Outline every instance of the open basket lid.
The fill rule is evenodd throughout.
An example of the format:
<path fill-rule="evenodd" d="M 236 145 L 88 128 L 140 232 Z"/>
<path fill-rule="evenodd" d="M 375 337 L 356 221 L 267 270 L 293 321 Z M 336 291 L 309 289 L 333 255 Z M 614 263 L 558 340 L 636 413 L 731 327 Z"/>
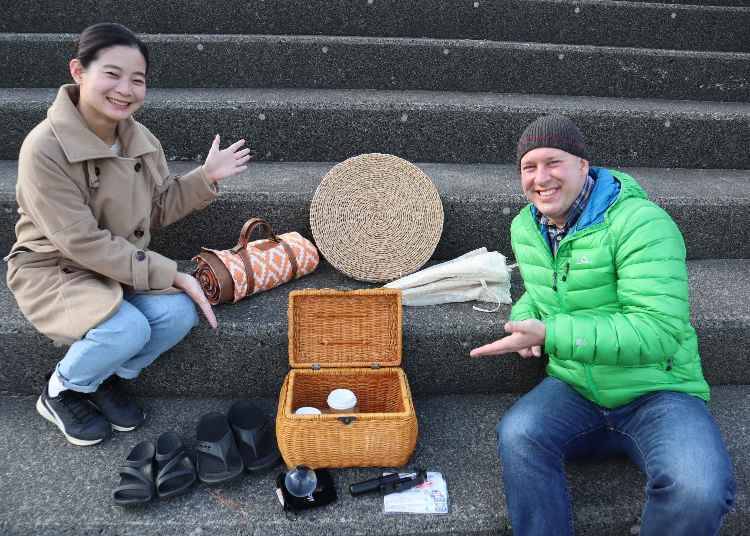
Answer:
<path fill-rule="evenodd" d="M 288 314 L 288 349 L 290 367 L 297 368 L 373 367 L 400 365 L 402 354 L 402 306 L 400 289 L 378 289 L 343 291 L 328 289 L 293 290 L 289 295 Z"/>

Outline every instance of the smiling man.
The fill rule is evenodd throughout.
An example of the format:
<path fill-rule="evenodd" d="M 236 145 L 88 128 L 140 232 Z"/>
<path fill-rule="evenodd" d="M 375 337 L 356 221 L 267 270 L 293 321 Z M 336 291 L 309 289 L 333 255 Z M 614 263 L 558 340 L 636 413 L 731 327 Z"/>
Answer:
<path fill-rule="evenodd" d="M 684 241 L 674 221 L 650 200 L 634 179 L 623 172 L 590 166 L 585 139 L 575 124 L 561 115 L 544 116 L 531 123 L 520 137 L 517 154 L 523 192 L 530 202 L 512 222 L 511 243 L 527 291 L 512 308 L 505 338 L 471 351 L 472 357 L 516 353 L 528 359 L 548 355 L 547 377 L 513 406 L 498 423 L 497 434 L 506 497 L 514 535 L 573 534 L 573 515 L 564 467 L 566 459 L 627 455 L 644 471 L 647 481 L 640 535 L 715 535 L 734 500 L 735 486 L 731 463 L 718 429 L 706 406 L 710 392 L 702 373 L 696 334 L 690 323 Z"/>

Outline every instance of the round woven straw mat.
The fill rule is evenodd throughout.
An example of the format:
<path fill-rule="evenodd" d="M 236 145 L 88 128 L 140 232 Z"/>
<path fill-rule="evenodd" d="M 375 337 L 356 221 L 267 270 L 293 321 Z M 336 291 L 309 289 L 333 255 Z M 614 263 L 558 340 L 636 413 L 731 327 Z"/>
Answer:
<path fill-rule="evenodd" d="M 357 280 L 371 282 L 390 281 L 415 272 L 431 258 L 441 236 L 444 217 L 442 204 L 437 190 L 428 176 L 412 163 L 392 155 L 372 153 L 353 157 L 333 167 L 323 178 L 314 195 L 310 210 L 310 219 L 312 234 L 321 253 L 336 269 Z"/>

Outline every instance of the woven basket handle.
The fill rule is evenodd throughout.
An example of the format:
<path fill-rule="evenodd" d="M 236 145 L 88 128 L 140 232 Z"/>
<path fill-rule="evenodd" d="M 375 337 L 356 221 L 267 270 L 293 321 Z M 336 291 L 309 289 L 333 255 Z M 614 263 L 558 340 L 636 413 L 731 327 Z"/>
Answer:
<path fill-rule="evenodd" d="M 233 249 L 234 252 L 245 248 L 250 240 L 251 235 L 255 229 L 259 228 L 263 230 L 266 238 L 275 242 L 279 242 L 279 238 L 274 234 L 270 224 L 262 218 L 250 218 L 244 225 L 240 233 L 238 244 Z"/>

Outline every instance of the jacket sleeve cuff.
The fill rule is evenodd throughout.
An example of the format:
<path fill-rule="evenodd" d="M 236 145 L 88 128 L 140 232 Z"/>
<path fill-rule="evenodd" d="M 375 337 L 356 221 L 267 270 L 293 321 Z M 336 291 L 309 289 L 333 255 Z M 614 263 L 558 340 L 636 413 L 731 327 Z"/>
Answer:
<path fill-rule="evenodd" d="M 203 166 L 199 166 L 182 177 L 181 181 L 183 185 L 188 186 L 189 190 L 194 201 L 193 206 L 198 210 L 202 209 L 209 205 L 219 195 L 219 190 L 218 183 L 210 180 L 205 173 Z"/>
<path fill-rule="evenodd" d="M 133 278 L 133 286 L 136 291 L 159 290 L 172 286 L 177 272 L 177 263 L 174 261 L 155 252 L 151 251 L 135 250 L 131 258 Z"/>
<path fill-rule="evenodd" d="M 544 320 L 545 330 L 544 352 L 548 355 L 556 355 L 555 340 L 554 323 L 554 317 L 550 317 Z"/>

